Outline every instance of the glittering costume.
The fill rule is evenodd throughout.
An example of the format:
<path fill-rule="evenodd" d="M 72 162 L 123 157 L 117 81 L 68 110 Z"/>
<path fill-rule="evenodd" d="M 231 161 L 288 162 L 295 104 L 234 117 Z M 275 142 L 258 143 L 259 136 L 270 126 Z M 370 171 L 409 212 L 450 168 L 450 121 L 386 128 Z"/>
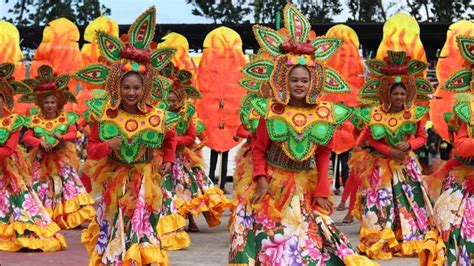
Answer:
<path fill-rule="evenodd" d="M 20 130 L 24 123 L 24 119 L 20 114 L 10 113 L 13 107 L 13 94 L 31 90 L 26 84 L 11 80 L 14 68 L 13 64 L 5 63 L 0 65 L 0 97 L 3 97 L 4 115 L 0 119 L 0 251 L 17 251 L 23 248 L 32 249 L 38 249 L 49 252 L 61 250 L 67 246 L 64 238 L 59 233 L 60 227 L 53 221 L 35 192 L 25 184 L 31 182 L 30 166 L 25 159 L 25 154 L 18 145 Z"/>
<path fill-rule="evenodd" d="M 433 175 L 438 179 L 442 180 L 441 194 L 438 198 L 433 209 L 433 219 L 437 230 L 427 235 L 423 253 L 420 253 L 420 265 L 472 265 L 474 253 L 474 231 L 472 231 L 474 220 L 474 115 L 474 78 L 474 52 L 474 36 L 457 36 L 458 51 L 465 60 L 464 65 L 459 70 L 452 74 L 440 88 L 456 93 L 456 100 L 452 112 L 445 115 L 451 134 L 452 142 L 454 146 L 454 158 L 448 161 L 442 169 Z"/>
<path fill-rule="evenodd" d="M 363 164 L 364 171 L 360 174 L 361 183 L 359 188 L 358 203 L 355 211 L 357 216 L 361 221 L 361 227 L 359 235 L 360 242 L 359 249 L 371 258 L 378 259 L 389 259 L 395 254 L 403 256 L 413 255 L 419 252 L 425 235 L 429 231 L 428 220 L 431 215 L 431 204 L 423 185 L 420 165 L 412 151 L 424 145 L 426 141 L 426 134 L 421 120 L 430 108 L 414 104 L 427 99 L 426 95 L 432 93 L 432 88 L 429 82 L 421 75 L 428 65 L 424 62 L 412 59 L 403 52 L 388 51 L 388 55 L 382 60 L 373 59 L 367 61 L 367 65 L 372 75 L 367 81 L 359 93 L 360 99 L 374 105 L 360 109 L 355 112 L 367 125 L 363 133 L 367 141 L 372 149 L 364 159 Z M 394 83 L 401 83 L 405 85 L 407 93 L 407 100 L 402 111 L 395 113 L 389 113 L 391 103 L 390 98 L 391 88 Z M 402 161 L 393 160 L 389 154 L 398 142 L 407 141 L 410 146 L 408 156 Z"/>
<path fill-rule="evenodd" d="M 351 115 L 352 109 L 343 105 L 318 100 L 323 90 L 327 92 L 344 92 L 350 89 L 337 72 L 330 68 L 325 67 L 325 60 L 333 54 L 340 45 L 341 39 L 321 37 L 314 38 L 314 32 L 310 32 L 310 23 L 292 4 L 287 4 L 284 10 L 285 24 L 286 31 L 277 31 L 258 25 L 254 26 L 254 33 L 262 48 L 261 53 L 242 69 L 245 76 L 241 83 L 248 91 L 270 86 L 272 94 L 269 98 L 256 97 L 250 100 L 254 109 L 262 117 L 259 121 L 253 145 L 253 171 L 244 172 L 238 186 L 246 188 L 245 195 L 236 195 L 239 199 L 233 218 L 229 256 L 229 265 L 320 265 L 324 263 L 334 265 L 371 265 L 370 260 L 356 254 L 346 237 L 338 230 L 325 211 L 310 204 L 314 197 L 328 198 L 330 191 L 327 173 L 334 129 Z M 305 101 L 311 107 L 301 108 L 290 106 L 289 74 L 294 67 L 304 65 L 310 74 L 309 87 Z M 251 204 L 250 200 L 257 186 L 255 177 L 266 176 L 272 196 L 266 195 L 260 204 Z"/>
<path fill-rule="evenodd" d="M 154 34 L 156 9 L 152 7 L 139 16 L 129 29 L 128 34 L 119 39 L 102 32 L 96 33 L 105 62 L 90 65 L 78 71 L 74 76 L 80 80 L 98 85 L 102 84 L 107 91 L 107 97 L 93 99 L 87 102 L 90 112 L 95 120 L 91 128 L 88 147 L 88 159 L 96 161 L 83 171 L 92 179 L 92 194 L 98 201 L 97 215 L 87 229 L 83 230 L 82 241 L 90 256 L 89 265 L 139 265 L 152 263 L 162 265 L 168 264 L 168 257 L 161 245 L 160 235 L 157 230 L 162 204 L 162 178 L 159 169 L 162 162 L 174 162 L 176 145 L 174 125 L 178 120 L 178 116 L 155 107 L 162 92 L 172 81 L 159 75 L 158 71 L 166 65 L 175 51 L 169 48 L 161 48 L 154 50 L 152 42 Z M 123 76 L 132 71 L 140 76 L 143 83 L 143 96 L 137 104 L 138 114 L 131 114 L 121 108 L 122 101 L 120 88 Z M 110 147 L 108 141 L 116 136 L 121 138 L 120 148 L 116 151 Z M 161 151 L 163 156 L 157 156 Z"/>
<path fill-rule="evenodd" d="M 204 161 L 201 155 L 192 148 L 198 135 L 195 123 L 195 108 L 190 99 L 200 98 L 200 92 L 190 84 L 192 76 L 189 71 L 177 69 L 171 64 L 162 71 L 164 75 L 174 80 L 174 84 L 169 89 L 168 93 L 174 92 L 178 100 L 176 107 L 180 109 L 176 113 L 180 115 L 180 120 L 177 125 L 176 129 L 177 133 L 177 156 L 176 163 L 173 168 L 172 175 L 167 176 L 165 180 L 166 187 L 173 190 L 168 192 L 174 196 L 173 201 L 176 206 L 178 213 L 185 217 L 188 215 L 198 215 L 203 211 L 209 227 L 213 227 L 220 224 L 223 211 L 230 206 L 230 202 L 219 188 L 215 187 L 212 181 L 204 172 Z"/>
<path fill-rule="evenodd" d="M 67 102 L 76 102 L 73 94 L 68 90 L 69 76 L 64 74 L 56 76 L 52 68 L 47 65 L 41 65 L 38 70 L 38 77 L 24 80 L 31 88 L 20 97 L 19 102 L 33 102 L 39 107 L 46 96 L 55 96 L 57 103 L 58 116 L 48 119 L 39 108 L 30 109 L 30 115 L 25 122 L 25 126 L 29 129 L 24 133 L 23 142 L 30 148 L 29 157 L 32 167 L 33 187 L 44 206 L 55 222 L 63 229 L 70 229 L 79 226 L 84 222 L 89 221 L 94 217 L 93 199 L 87 193 L 77 173 L 79 162 L 74 143 L 77 133 L 75 124 L 80 117 L 76 113 L 61 111 Z M 44 149 L 41 144 L 44 141 L 52 147 L 49 152 Z"/>

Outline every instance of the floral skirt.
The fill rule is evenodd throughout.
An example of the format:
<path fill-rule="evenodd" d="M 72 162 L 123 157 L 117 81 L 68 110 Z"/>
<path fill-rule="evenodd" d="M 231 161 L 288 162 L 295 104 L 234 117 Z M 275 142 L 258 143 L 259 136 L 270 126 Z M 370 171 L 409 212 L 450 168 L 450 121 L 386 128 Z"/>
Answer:
<path fill-rule="evenodd" d="M 448 176 L 444 180 L 441 194 L 434 206 L 433 220 L 438 230 L 427 235 L 424 247 L 424 252 L 420 254 L 420 265 L 474 265 L 474 168 L 463 165 L 457 165 L 450 170 Z"/>
<path fill-rule="evenodd" d="M 205 173 L 202 167 L 204 163 L 201 157 L 193 151 L 185 147 L 183 150 L 177 152 L 177 157 L 176 162 L 172 170 L 172 174 L 165 179 L 165 187 L 173 189 L 174 201 L 179 214 L 185 217 L 188 215 L 198 215 L 202 212 L 205 212 L 205 217 L 208 224 L 211 228 L 221 223 L 221 217 L 226 208 L 232 208 L 231 201 L 227 198 L 219 188 L 215 187 L 213 183 Z"/>
<path fill-rule="evenodd" d="M 311 196 L 317 181 L 317 172 L 310 171 L 293 172 L 267 165 L 267 171 L 271 180 L 269 185 L 273 198 L 267 195 L 261 203 L 253 205 L 248 202 L 256 187 L 252 179 L 251 171 L 243 176 L 238 185 L 247 187 L 247 196 L 240 199 L 235 211 L 231 228 L 231 233 L 229 257 L 229 265 L 370 265 L 374 264 L 365 257 L 357 255 L 346 237 L 334 224 L 328 215 L 311 207 Z"/>
<path fill-rule="evenodd" d="M 71 229 L 79 226 L 83 223 L 92 220 L 95 214 L 94 206 L 92 206 L 94 202 L 85 189 L 76 171 L 78 168 L 78 159 L 74 149 L 76 147 L 71 143 L 67 143 L 63 149 L 52 153 L 46 153 L 38 148 L 30 151 L 30 159 L 33 163 L 32 170 L 33 188 L 46 209 L 54 221 L 63 229 Z"/>
<path fill-rule="evenodd" d="M 428 220 L 432 214 L 431 203 L 425 190 L 419 165 L 414 154 L 410 154 L 405 162 L 396 161 L 370 154 L 365 159 L 364 165 L 367 169 L 361 175 L 361 182 L 358 193 L 358 197 L 355 209 L 355 215 L 361 222 L 361 227 L 359 235 L 360 243 L 358 248 L 370 258 L 377 259 L 391 259 L 392 255 L 409 256 L 420 252 L 425 234 L 429 231 Z"/>
<path fill-rule="evenodd" d="M 166 252 L 162 250 L 160 238 L 156 228 L 160 219 L 160 214 L 162 198 L 161 188 L 162 178 L 158 170 L 159 162 L 154 162 L 131 165 L 122 165 L 111 161 L 107 158 L 103 158 L 84 170 L 87 175 L 91 177 L 93 189 L 91 193 L 98 201 L 97 215 L 88 228 L 83 230 L 81 240 L 90 256 L 89 265 L 137 265 L 153 263 L 160 265 L 168 265 L 168 258 Z"/>
<path fill-rule="evenodd" d="M 24 183 L 24 178 L 30 178 L 30 174 L 25 171 L 29 168 L 23 157 L 22 153 L 19 150 L 9 158 L 2 159 L 0 163 L 0 250 L 5 251 L 17 251 L 23 248 L 32 249 L 37 249 L 48 252 L 60 250 L 67 247 L 64 237 L 59 233 L 60 229 L 58 225 L 53 221 L 34 191 L 30 190 Z"/>

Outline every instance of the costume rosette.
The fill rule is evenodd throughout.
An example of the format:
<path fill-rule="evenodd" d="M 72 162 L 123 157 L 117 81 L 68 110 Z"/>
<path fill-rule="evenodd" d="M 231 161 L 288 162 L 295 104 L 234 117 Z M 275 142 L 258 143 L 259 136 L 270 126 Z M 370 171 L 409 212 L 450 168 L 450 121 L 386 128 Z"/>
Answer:
<path fill-rule="evenodd" d="M 241 83 L 245 88 L 252 87 L 261 90 L 271 89 L 271 94 L 268 98 L 258 97 L 251 99 L 252 106 L 261 117 L 255 135 L 255 141 L 252 145 L 253 151 L 253 171 L 245 172 L 238 185 L 247 188 L 246 195 L 236 195 L 239 201 L 235 210 L 231 230 L 231 240 L 229 258 L 229 265 L 318 265 L 323 264 L 348 265 L 371 265 L 370 260 L 356 254 L 348 240 L 339 230 L 323 210 L 310 205 L 313 197 L 328 197 L 330 193 L 329 182 L 327 172 L 335 127 L 351 116 L 352 109 L 343 105 L 318 100 L 322 91 L 331 92 L 344 92 L 350 89 L 336 71 L 325 66 L 325 60 L 333 54 L 341 43 L 341 39 L 321 37 L 314 38 L 314 32 L 310 32 L 310 23 L 293 5 L 287 4 L 284 10 L 285 28 L 278 32 L 259 25 L 254 26 L 254 34 L 262 48 L 261 53 L 242 69 L 245 76 Z M 310 108 L 294 107 L 288 104 L 290 98 L 289 75 L 296 66 L 304 66 L 309 72 L 309 88 L 304 100 Z M 264 176 L 267 180 L 271 197 L 267 194 L 259 204 L 250 204 L 250 198 L 255 192 L 257 185 L 253 178 Z"/>
<path fill-rule="evenodd" d="M 360 242 L 359 249 L 371 258 L 380 259 L 389 259 L 395 254 L 403 256 L 413 255 L 420 251 L 424 236 L 429 231 L 428 220 L 431 215 L 431 204 L 423 185 L 420 166 L 413 151 L 426 143 L 426 134 L 421 120 L 428 111 L 428 107 L 414 104 L 418 102 L 426 101 L 433 90 L 431 85 L 422 75 L 423 71 L 427 68 L 427 64 L 418 60 L 413 60 L 402 51 L 388 51 L 387 56 L 382 60 L 373 59 L 366 62 L 371 75 L 359 93 L 360 99 L 374 105 L 357 110 L 356 114 L 368 125 L 363 133 L 371 149 L 364 158 L 363 162 L 358 161 L 359 166 L 364 169 L 360 176 L 361 181 L 358 194 L 358 200 L 355 212 L 356 216 L 361 220 L 361 227 L 359 235 Z M 401 84 L 405 86 L 407 100 L 402 111 L 395 113 L 389 112 L 391 103 L 390 97 L 393 84 Z M 390 155 L 391 150 L 395 148 L 396 144 L 405 141 L 409 143 L 408 155 L 401 161 L 393 159 Z M 352 164 L 351 167 L 359 167 Z"/>
<path fill-rule="evenodd" d="M 175 49 L 165 48 L 154 49 L 157 45 L 152 43 L 155 27 L 155 8 L 151 7 L 135 20 L 128 32 L 119 39 L 103 32 L 96 32 L 102 55 L 104 59 L 103 63 L 92 64 L 78 71 L 75 75 L 77 79 L 97 85 L 102 85 L 109 95 L 105 97 L 97 97 L 87 102 L 90 114 L 95 121 L 91 127 L 88 148 L 89 160 L 96 160 L 83 173 L 91 178 L 92 194 L 98 201 L 97 215 L 87 229 L 83 230 L 82 241 L 90 256 L 89 265 L 109 264 L 136 265 L 155 263 L 162 265 L 168 264 L 168 257 L 161 245 L 160 235 L 157 230 L 162 203 L 162 177 L 159 170 L 161 163 L 173 163 L 175 159 L 176 140 L 173 126 L 178 120 L 178 115 L 156 108 L 156 99 L 161 97 L 164 88 L 170 86 L 172 81 L 159 75 L 158 71 L 162 69 L 173 55 Z M 143 95 L 136 104 L 137 114 L 126 112 L 122 107 L 123 101 L 120 89 L 123 80 L 130 72 L 141 79 Z M 121 142 L 118 149 L 112 149 L 108 141 L 119 136 Z M 158 151 L 163 151 L 163 156 L 158 156 Z"/>
<path fill-rule="evenodd" d="M 170 64 L 161 72 L 167 77 L 174 81 L 173 86 L 169 87 L 168 93 L 173 93 L 178 100 L 174 107 L 178 109 L 173 111 L 180 115 L 180 120 L 177 124 L 176 128 L 177 136 L 177 142 L 176 162 L 173 168 L 172 175 L 166 177 L 165 182 L 165 188 L 173 190 L 168 192 L 172 194 L 174 198 L 173 200 L 179 214 L 185 217 L 189 215 L 196 216 L 203 212 L 209 226 L 213 227 L 221 224 L 221 216 L 225 209 L 231 207 L 230 200 L 226 198 L 221 190 L 213 184 L 212 180 L 208 177 L 204 171 L 205 163 L 199 151 L 194 150 L 195 141 L 198 134 L 195 122 L 196 110 L 190 99 L 200 98 L 201 94 L 196 88 L 191 85 L 192 74 L 188 71 L 176 68 L 173 64 Z M 163 104 L 168 104 L 165 100 Z"/>
<path fill-rule="evenodd" d="M 433 210 L 433 218 L 437 231 L 427 235 L 423 253 L 420 253 L 420 265 L 471 265 L 474 254 L 474 234 L 472 230 L 474 207 L 474 104 L 473 96 L 474 90 L 474 36 L 456 36 L 458 48 L 456 52 L 461 54 L 465 61 L 458 71 L 452 74 L 440 88 L 456 94 L 456 101 L 453 107 L 452 113 L 444 113 L 447 121 L 451 136 L 451 140 L 454 146 L 453 158 L 447 162 L 439 171 L 433 174 L 435 178 L 443 180 L 441 190 L 441 194 L 436 201 Z M 445 63 L 450 61 L 448 57 Z"/>
<path fill-rule="evenodd" d="M 70 229 L 79 226 L 84 222 L 89 221 L 94 217 L 95 213 L 93 206 L 94 201 L 86 191 L 77 173 L 79 162 L 74 143 L 77 135 L 76 123 L 80 116 L 72 111 L 64 112 L 63 108 L 67 102 L 75 102 L 75 96 L 68 90 L 69 76 L 64 74 L 56 75 L 50 65 L 43 65 L 38 68 L 38 77 L 23 80 L 31 89 L 22 93 L 19 102 L 28 103 L 34 103 L 39 107 L 47 97 L 54 96 L 57 104 L 57 115 L 52 118 L 46 118 L 42 110 L 38 107 L 30 109 L 30 115 L 26 120 L 24 126 L 28 128 L 23 137 L 23 142 L 30 148 L 29 159 L 32 165 L 31 173 L 33 181 L 33 188 L 46 209 L 54 221 L 63 229 Z M 51 150 L 46 150 L 42 143 L 48 144 Z"/>
<path fill-rule="evenodd" d="M 59 233 L 60 227 L 53 221 L 35 192 L 25 184 L 31 184 L 30 164 L 25 160 L 25 154 L 18 145 L 20 132 L 25 120 L 21 115 L 11 112 L 14 104 L 13 94 L 22 93 L 31 90 L 25 83 L 13 81 L 14 64 L 4 63 L 0 65 L 0 95 L 3 99 L 3 115 L 0 115 L 0 251 L 17 251 L 23 248 L 32 249 L 39 249 L 47 252 L 60 250 L 67 247 L 66 241 Z"/>

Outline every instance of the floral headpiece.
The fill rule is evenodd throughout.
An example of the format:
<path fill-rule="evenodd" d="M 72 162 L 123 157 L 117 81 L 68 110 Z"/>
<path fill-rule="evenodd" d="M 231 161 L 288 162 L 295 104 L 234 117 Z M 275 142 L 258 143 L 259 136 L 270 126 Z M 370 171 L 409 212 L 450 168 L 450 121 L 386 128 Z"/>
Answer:
<path fill-rule="evenodd" d="M 452 91 L 456 93 L 461 93 L 470 92 L 474 95 L 474 36 L 457 36 L 457 42 L 460 53 L 466 61 L 466 66 L 460 69 L 447 79 L 445 84 L 441 87 L 449 91 Z"/>
<path fill-rule="evenodd" d="M 289 83 L 289 74 L 293 67 L 300 65 L 306 66 L 310 73 L 310 85 L 309 90 L 306 96 L 306 102 L 310 104 L 315 104 L 321 91 L 337 93 L 350 91 L 350 88 L 342 78 L 335 70 L 325 66 L 325 61 L 338 50 L 343 40 L 336 38 L 318 37 L 312 32 L 310 23 L 302 13 L 292 4 L 288 3 L 283 10 L 285 28 L 278 31 L 259 25 L 254 25 L 253 30 L 254 34 L 261 48 L 261 52 L 245 66 L 243 67 L 242 71 L 245 76 L 240 83 L 245 89 L 256 92 L 270 85 L 272 92 L 272 96 L 278 103 L 287 104 L 290 98 L 288 83 Z"/>
<path fill-rule="evenodd" d="M 68 85 L 70 78 L 70 76 L 66 74 L 59 75 L 55 74 L 53 68 L 49 65 L 41 65 L 38 69 L 37 77 L 23 80 L 24 83 L 28 85 L 31 89 L 22 93 L 23 94 L 18 101 L 24 103 L 35 103 L 36 105 L 40 105 L 43 98 L 49 96 L 56 96 L 58 103 L 58 109 L 62 109 L 67 102 L 78 103 L 75 97 L 69 90 Z"/>
<path fill-rule="evenodd" d="M 120 85 L 125 74 L 131 71 L 139 73 L 143 81 L 144 95 L 138 104 L 139 110 L 145 113 L 149 111 L 151 106 L 155 106 L 157 99 L 163 98 L 161 94 L 164 89 L 171 85 L 172 81 L 158 74 L 159 71 L 168 64 L 176 49 L 168 48 L 162 48 L 156 49 L 156 43 L 152 42 L 155 31 L 155 22 L 156 12 L 155 7 L 151 7 L 138 17 L 131 26 L 127 35 L 124 35 L 119 39 L 104 32 L 97 32 L 97 38 L 102 56 L 102 63 L 92 64 L 78 71 L 75 75 L 77 79 L 96 85 L 103 85 L 109 94 L 109 107 L 114 110 L 121 104 Z"/>
<path fill-rule="evenodd" d="M 174 64 L 170 62 L 167 66 L 165 66 L 161 72 L 162 75 L 169 79 L 173 82 L 166 90 L 162 92 L 162 99 L 165 103 L 170 92 L 174 92 L 178 98 L 180 102 L 179 106 L 184 106 L 185 102 L 189 99 L 201 99 L 201 94 L 197 88 L 192 85 L 192 73 L 186 70 L 181 69 L 177 68 Z"/>
<path fill-rule="evenodd" d="M 366 103 L 381 103 L 384 110 L 387 111 L 390 107 L 390 89 L 394 83 L 403 83 L 407 89 L 408 93 L 408 99 L 405 107 L 409 109 L 414 101 L 420 102 L 430 100 L 429 96 L 434 90 L 431 84 L 427 79 L 423 77 L 423 71 L 429 66 L 424 62 L 412 59 L 403 51 L 388 51 L 386 57 L 382 60 L 374 59 L 366 61 L 367 67 L 372 75 L 365 83 L 359 93 L 361 100 Z"/>
<path fill-rule="evenodd" d="M 9 111 L 11 111 L 14 105 L 14 101 L 13 94 L 21 94 L 26 92 L 31 89 L 23 82 L 15 81 L 13 75 L 15 67 L 14 64 L 8 63 L 2 63 L 0 66 L 0 95 L 3 96 L 5 103 L 6 101 L 6 106 Z"/>

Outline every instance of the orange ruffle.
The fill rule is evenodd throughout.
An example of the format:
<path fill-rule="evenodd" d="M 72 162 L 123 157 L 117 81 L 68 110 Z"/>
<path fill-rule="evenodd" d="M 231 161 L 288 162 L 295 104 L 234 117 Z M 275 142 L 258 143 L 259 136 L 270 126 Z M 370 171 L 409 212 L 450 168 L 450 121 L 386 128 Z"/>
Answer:
<path fill-rule="evenodd" d="M 443 266 L 445 263 L 446 247 L 444 243 L 437 230 L 432 230 L 427 233 L 423 245 L 419 254 L 420 266 Z"/>
<path fill-rule="evenodd" d="M 162 244 L 163 249 L 170 250 L 178 250 L 186 248 L 191 245 L 191 240 L 189 234 L 183 229 L 186 225 L 186 221 L 184 217 L 178 214 L 172 214 L 164 217 L 160 217 L 157 227 L 157 231 L 160 237 Z"/>

